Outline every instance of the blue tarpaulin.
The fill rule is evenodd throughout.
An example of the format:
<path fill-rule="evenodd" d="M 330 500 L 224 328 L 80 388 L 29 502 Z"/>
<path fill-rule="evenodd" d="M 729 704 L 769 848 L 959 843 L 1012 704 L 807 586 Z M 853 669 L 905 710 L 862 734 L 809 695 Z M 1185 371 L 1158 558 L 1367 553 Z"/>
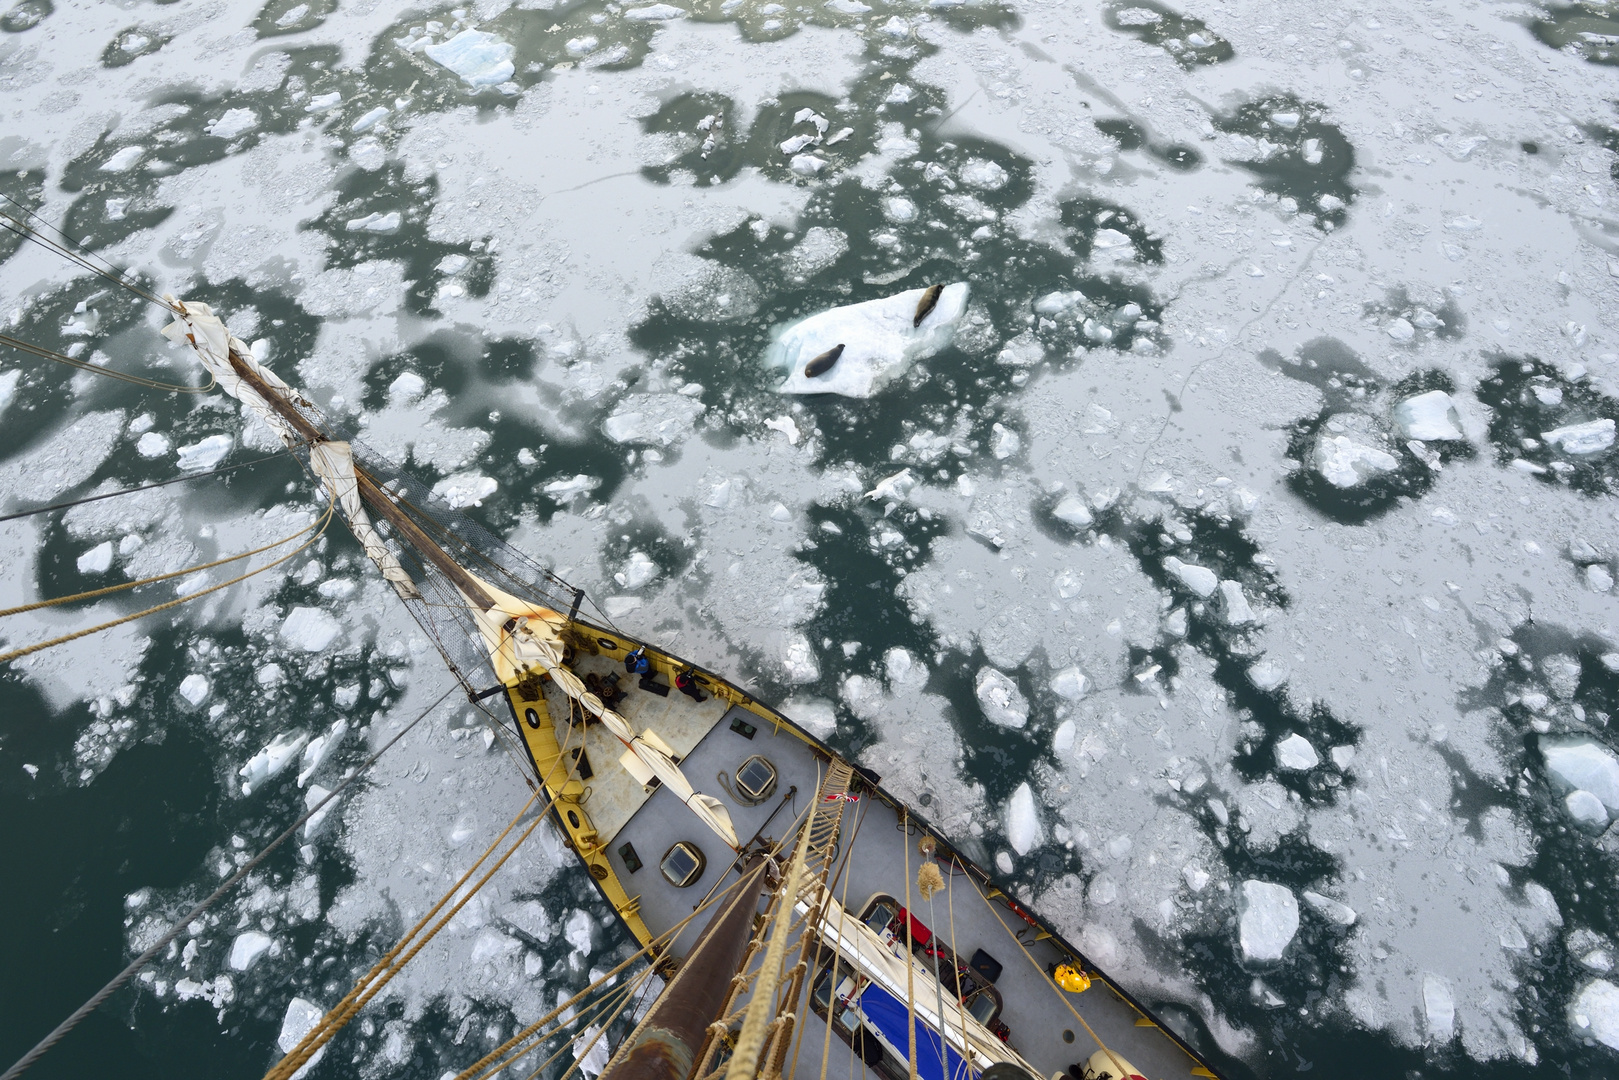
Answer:
<path fill-rule="evenodd" d="M 920 1080 L 976 1080 L 978 1073 L 970 1068 L 953 1048 L 944 1045 L 939 1034 L 919 1019 L 916 1024 L 917 1072 Z M 869 984 L 859 998 L 858 1006 L 868 1022 L 891 1044 L 899 1049 L 902 1059 L 908 1055 L 909 1040 L 907 1031 L 909 1012 L 905 1004 L 877 984 Z M 947 1056 L 948 1066 L 941 1059 L 941 1051 Z"/>

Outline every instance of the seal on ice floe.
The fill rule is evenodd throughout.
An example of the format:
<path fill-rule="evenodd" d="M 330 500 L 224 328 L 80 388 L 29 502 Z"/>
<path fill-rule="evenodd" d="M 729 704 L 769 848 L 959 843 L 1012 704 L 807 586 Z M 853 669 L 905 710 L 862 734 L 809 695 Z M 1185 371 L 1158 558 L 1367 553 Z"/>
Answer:
<path fill-rule="evenodd" d="M 933 285 L 924 292 L 916 307 L 916 311 L 913 321 L 913 328 L 919 328 L 922 322 L 936 307 L 944 287 L 940 285 Z"/>
<path fill-rule="evenodd" d="M 966 310 L 970 287 L 963 281 L 939 287 L 911 289 L 897 294 L 824 310 L 775 329 L 763 360 L 766 366 L 782 370 L 785 377 L 777 389 L 786 394 L 831 394 L 868 399 L 914 363 L 948 347 Z M 923 310 L 928 293 L 938 291 L 928 310 Z M 916 316 L 921 309 L 924 317 L 918 326 Z"/>
<path fill-rule="evenodd" d="M 846 346 L 842 342 L 832 348 L 816 356 L 805 366 L 804 372 L 805 378 L 814 378 L 830 370 L 842 354 Z"/>

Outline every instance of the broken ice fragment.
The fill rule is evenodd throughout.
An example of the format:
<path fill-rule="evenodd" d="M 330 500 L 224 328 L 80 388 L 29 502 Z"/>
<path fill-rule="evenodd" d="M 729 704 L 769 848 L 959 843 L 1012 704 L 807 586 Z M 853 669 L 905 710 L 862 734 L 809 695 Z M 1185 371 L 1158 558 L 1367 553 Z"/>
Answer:
<path fill-rule="evenodd" d="M 1090 681 L 1078 666 L 1071 666 L 1060 670 L 1053 674 L 1049 684 L 1051 691 L 1060 697 L 1070 701 L 1077 701 L 1083 698 L 1089 690 Z"/>
<path fill-rule="evenodd" d="M 1415 332 L 1413 325 L 1406 318 L 1396 317 L 1387 327 L 1387 335 L 1397 341 L 1407 342 L 1413 339 Z"/>
<path fill-rule="evenodd" d="M 1603 979 L 1595 979 L 1582 989 L 1569 1007 L 1570 1023 L 1575 1035 L 1581 1038 L 1591 1037 L 1611 1048 L 1619 1051 L 1619 987 Z"/>
<path fill-rule="evenodd" d="M 364 217 L 347 221 L 345 228 L 349 232 L 362 231 L 381 234 L 396 232 L 402 223 L 402 216 L 397 210 L 386 213 L 374 212 Z"/>
<path fill-rule="evenodd" d="M 1263 657 L 1248 668 L 1247 678 L 1256 688 L 1266 691 L 1273 690 L 1284 684 L 1290 676 L 1290 670 L 1284 662 Z"/>
<path fill-rule="evenodd" d="M 207 699 L 211 691 L 210 681 L 201 674 L 194 673 L 186 676 L 180 685 L 179 691 L 181 696 L 194 707 L 199 706 Z"/>
<path fill-rule="evenodd" d="M 969 186 L 983 190 L 996 190 L 1005 185 L 1009 178 L 1005 169 L 995 162 L 981 159 L 970 159 L 960 170 L 961 181 Z"/>
<path fill-rule="evenodd" d="M 1598 453 L 1611 447 L 1615 443 L 1616 423 L 1612 418 L 1602 418 L 1584 423 L 1566 426 L 1542 433 L 1542 438 L 1546 443 L 1558 446 L 1567 454 L 1578 455 Z"/>
<path fill-rule="evenodd" d="M 778 333 L 763 357 L 766 365 L 789 372 L 779 391 L 793 394 L 832 393 L 850 397 L 870 397 L 885 384 L 905 371 L 913 361 L 927 358 L 948 345 L 965 310 L 969 286 L 960 282 L 945 286 L 933 311 L 918 326 L 912 325 L 924 289 L 914 289 L 888 297 L 830 309 L 789 324 Z M 802 374 L 806 361 L 842 343 L 846 347 L 834 369 L 810 380 Z"/>
<path fill-rule="evenodd" d="M 1578 789 L 1569 793 L 1565 800 L 1565 805 L 1571 817 L 1579 824 L 1599 830 L 1604 829 L 1608 824 L 1609 816 L 1601 800 L 1593 793 Z"/>
<path fill-rule="evenodd" d="M 1244 594 L 1239 582 L 1232 580 L 1220 581 L 1220 590 L 1227 625 L 1238 626 L 1250 624 L 1255 621 L 1255 615 Z"/>
<path fill-rule="evenodd" d="M 632 8 L 625 11 L 623 17 L 628 20 L 642 22 L 662 22 L 682 18 L 686 15 L 685 11 L 672 5 L 659 3 L 644 7 Z"/>
<path fill-rule="evenodd" d="M 1002 875 L 1012 875 L 1014 868 L 1014 864 L 1009 853 L 1005 851 L 997 851 L 995 858 L 995 863 L 998 870 Z"/>
<path fill-rule="evenodd" d="M 1383 450 L 1357 442 L 1344 435 L 1332 435 L 1324 432 L 1318 437 L 1314 454 L 1314 463 L 1318 472 L 1333 485 L 1342 488 L 1353 487 L 1378 473 L 1392 471 L 1398 467 L 1398 460 Z"/>
<path fill-rule="evenodd" d="M 1164 570 L 1196 595 L 1205 599 L 1213 595 L 1220 582 L 1216 572 L 1204 567 L 1186 563 L 1173 555 L 1163 561 Z"/>
<path fill-rule="evenodd" d="M 350 130 L 358 134 L 369 130 L 390 113 L 390 109 L 385 106 L 377 106 L 367 112 L 354 121 Z"/>
<path fill-rule="evenodd" d="M 1425 441 L 1454 441 L 1464 439 L 1459 416 L 1452 399 L 1446 392 L 1436 390 L 1407 399 L 1398 404 L 1393 411 L 1394 423 L 1405 438 Z"/>
<path fill-rule="evenodd" d="M 1610 812 L 1619 810 L 1619 760 L 1603 745 L 1587 737 L 1555 738 L 1541 737 L 1540 747 L 1550 773 L 1569 788 L 1586 791 L 1597 797 Z"/>
<path fill-rule="evenodd" d="M 1356 912 L 1348 906 L 1314 891 L 1305 890 L 1302 894 L 1305 901 L 1316 911 L 1325 918 L 1338 925 L 1347 927 L 1353 924 L 1357 917 Z"/>
<path fill-rule="evenodd" d="M 836 732 L 836 715 L 833 703 L 822 698 L 792 698 L 781 703 L 780 710 L 817 738 L 824 740 L 830 739 Z"/>
<path fill-rule="evenodd" d="M 1267 963 L 1279 960 L 1296 934 L 1299 924 L 1299 914 L 1296 898 L 1286 886 L 1250 879 L 1242 883 L 1238 898 L 1239 928 L 1239 943 L 1244 961 L 1254 963 Z"/>
<path fill-rule="evenodd" d="M 1052 510 L 1053 517 L 1077 528 L 1089 527 L 1093 522 L 1093 515 L 1082 499 L 1071 494 L 1063 497 Z"/>
<path fill-rule="evenodd" d="M 916 479 L 908 467 L 899 472 L 884 478 L 870 491 L 865 493 L 865 498 L 877 501 L 899 501 L 904 499 L 915 486 Z"/>
<path fill-rule="evenodd" d="M 641 588 L 655 579 L 659 573 L 659 566 L 642 551 L 637 550 L 630 553 L 623 571 L 615 577 L 621 587 L 633 591 Z"/>
<path fill-rule="evenodd" d="M 79 556 L 76 561 L 76 567 L 81 574 L 99 574 L 104 573 L 110 568 L 113 554 L 113 546 L 111 541 L 105 541 Z"/>
<path fill-rule="evenodd" d="M 510 80 L 516 71 L 512 59 L 515 52 L 514 46 L 489 33 L 466 28 L 449 40 L 426 46 L 423 51 L 427 57 L 457 75 L 467 84 L 474 87 L 494 86 Z M 634 18 L 633 13 L 626 13 L 626 18 Z"/>
<path fill-rule="evenodd" d="M 806 635 L 801 632 L 793 632 L 787 636 L 783 650 L 783 665 L 789 683 L 800 684 L 815 682 L 820 678 L 820 669 L 817 657 Z"/>
<path fill-rule="evenodd" d="M 1304 736 L 1294 733 L 1276 744 L 1275 753 L 1278 766 L 1284 770 L 1305 771 L 1315 768 L 1320 762 L 1319 756 L 1311 743 Z"/>
<path fill-rule="evenodd" d="M 1439 1043 L 1448 1043 L 1454 1034 L 1455 1004 L 1453 994 L 1447 981 L 1431 973 L 1424 973 L 1422 985 L 1425 1025 L 1431 1041 Z"/>
<path fill-rule="evenodd" d="M 258 785 L 276 775 L 298 756 L 309 738 L 303 733 L 283 733 L 251 758 L 238 771 L 243 781 L 243 794 L 250 794 L 250 787 Z"/>
<path fill-rule="evenodd" d="M 178 468 L 188 471 L 214 468 L 231 452 L 235 441 L 227 434 L 211 435 L 197 443 L 180 447 L 177 452 Z"/>
<path fill-rule="evenodd" d="M 335 618 L 322 609 L 297 605 L 287 616 L 281 627 L 280 636 L 289 647 L 311 653 L 323 652 L 341 631 L 341 627 Z"/>
<path fill-rule="evenodd" d="M 205 133 L 228 141 L 257 126 L 259 117 L 253 110 L 245 108 L 229 109 L 205 127 Z"/>
<path fill-rule="evenodd" d="M 1012 679 L 996 668 L 987 665 L 979 669 L 975 682 L 975 694 L 988 720 L 998 726 L 1014 729 L 1022 729 L 1028 720 L 1029 705 Z"/>
<path fill-rule="evenodd" d="M 1042 842 L 1043 832 L 1029 783 L 1023 782 L 1014 792 L 1007 808 L 1006 832 L 1009 844 L 1020 855 L 1024 855 Z"/>
<path fill-rule="evenodd" d="M 125 172 L 132 168 L 140 159 L 144 152 L 144 148 L 139 146 L 127 146 L 119 150 L 100 166 L 101 171 L 114 172 Z"/>
<path fill-rule="evenodd" d="M 600 486 L 601 482 L 599 478 L 582 474 L 578 474 L 570 478 L 555 480 L 543 486 L 542 491 L 558 503 L 566 504 Z"/>
<path fill-rule="evenodd" d="M 470 506 L 481 506 L 483 500 L 493 495 L 498 488 L 497 481 L 474 470 L 453 474 L 437 482 L 432 489 L 434 494 L 446 500 L 452 509 L 459 509 Z"/>
<path fill-rule="evenodd" d="M 273 940 L 265 934 L 255 931 L 247 931 L 234 938 L 228 959 L 228 964 L 231 969 L 237 971 L 248 971 L 273 944 Z"/>
<path fill-rule="evenodd" d="M 294 997 L 289 1003 L 277 1041 L 278 1048 L 285 1054 L 296 1048 L 301 1041 L 324 1018 L 326 1010 L 301 997 Z M 297 1080 L 321 1060 L 327 1047 L 322 1046 L 310 1058 L 293 1080 Z"/>

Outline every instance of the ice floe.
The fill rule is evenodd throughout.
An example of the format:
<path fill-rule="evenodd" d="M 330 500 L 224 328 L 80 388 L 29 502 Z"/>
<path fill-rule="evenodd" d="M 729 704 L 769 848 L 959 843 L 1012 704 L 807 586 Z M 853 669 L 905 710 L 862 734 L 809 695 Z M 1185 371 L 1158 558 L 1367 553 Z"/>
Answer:
<path fill-rule="evenodd" d="M 278 774 L 297 758 L 308 741 L 308 737 L 305 733 L 291 732 L 279 735 L 260 751 L 254 755 L 238 770 L 244 795 L 251 794 L 252 789 Z"/>
<path fill-rule="evenodd" d="M 1212 596 L 1219 584 L 1219 577 L 1215 572 L 1205 567 L 1187 563 L 1173 555 L 1163 560 L 1163 569 L 1196 595 L 1205 599 Z"/>
<path fill-rule="evenodd" d="M 1239 944 L 1243 958 L 1246 962 L 1267 963 L 1280 960 L 1299 929 L 1299 914 L 1297 901 L 1292 891 L 1283 885 L 1251 879 L 1242 883 L 1238 894 Z"/>
<path fill-rule="evenodd" d="M 233 940 L 228 958 L 228 965 L 233 971 L 243 972 L 247 971 L 270 949 L 274 942 L 268 935 L 255 931 L 245 931 Z"/>
<path fill-rule="evenodd" d="M 1590 738 L 1541 736 L 1540 745 L 1548 770 L 1557 780 L 1571 788 L 1588 792 L 1597 798 L 1610 812 L 1619 811 L 1619 759 L 1603 745 Z"/>
<path fill-rule="evenodd" d="M 283 1054 L 290 1053 L 309 1032 L 313 1030 L 325 1015 L 325 1010 L 312 1002 L 300 997 L 294 997 L 288 1005 L 277 1040 L 277 1045 Z M 293 1080 L 299 1080 L 317 1065 L 324 1055 L 327 1047 L 323 1046 L 312 1055 L 306 1064 L 295 1073 Z"/>
<path fill-rule="evenodd" d="M 442 42 L 425 46 L 423 52 L 431 60 L 454 73 L 470 86 L 482 88 L 508 82 L 515 72 L 513 59 L 515 48 L 491 33 L 473 29 L 464 29 L 454 37 Z"/>
<path fill-rule="evenodd" d="M 986 718 L 992 723 L 1003 728 L 1022 729 L 1028 721 L 1029 705 L 1015 682 L 1003 672 L 991 666 L 984 666 L 979 669 L 975 681 L 975 693 Z"/>
<path fill-rule="evenodd" d="M 1314 467 L 1330 483 L 1339 488 L 1352 488 L 1379 474 L 1392 471 L 1398 467 L 1398 460 L 1383 449 L 1358 441 L 1347 434 L 1334 434 L 1324 430 L 1317 439 L 1314 449 Z"/>
<path fill-rule="evenodd" d="M 798 723 L 812 734 L 824 741 L 831 738 L 837 729 L 835 707 L 831 702 L 821 698 L 803 697 L 794 697 L 781 702 L 780 711 Z"/>
<path fill-rule="evenodd" d="M 1275 754 L 1278 767 L 1292 771 L 1305 771 L 1315 768 L 1320 762 L 1319 755 L 1308 739 L 1296 732 L 1279 741 L 1275 747 Z"/>
<path fill-rule="evenodd" d="M 1559 447 L 1566 453 L 1573 455 L 1584 455 L 1597 453 L 1612 447 L 1615 441 L 1616 423 L 1612 418 L 1603 418 L 1587 422 L 1561 427 L 1542 433 L 1541 437 L 1545 442 Z"/>
<path fill-rule="evenodd" d="M 779 392 L 793 394 L 831 393 L 851 397 L 871 397 L 916 361 L 932 355 L 949 344 L 966 309 L 968 286 L 960 282 L 944 286 L 936 305 L 917 328 L 913 323 L 924 288 L 824 311 L 785 326 L 776 335 L 764 356 L 767 366 L 788 371 Z M 830 370 L 813 378 L 803 375 L 807 361 L 842 344 L 844 350 Z"/>
<path fill-rule="evenodd" d="M 1455 405 L 1449 394 L 1435 390 L 1402 401 L 1394 408 L 1393 422 L 1405 438 L 1423 441 L 1452 441 L 1465 439 Z"/>
<path fill-rule="evenodd" d="M 81 574 L 98 574 L 105 573 L 111 566 L 113 555 L 113 545 L 111 541 L 105 541 L 86 551 L 76 559 L 76 566 Z"/>
<path fill-rule="evenodd" d="M 289 647 L 308 653 L 323 652 L 342 631 L 341 624 L 330 614 L 322 609 L 296 605 L 288 614 L 280 627 L 280 637 Z"/>
<path fill-rule="evenodd" d="M 199 470 L 214 468 L 229 454 L 235 445 L 233 437 L 229 435 L 220 434 L 207 437 L 197 443 L 183 446 L 177 450 L 178 466 L 183 470 Z"/>
<path fill-rule="evenodd" d="M 1090 687 L 1090 680 L 1078 666 L 1070 666 L 1059 670 L 1050 677 L 1049 687 L 1053 693 L 1068 701 L 1078 701 L 1085 697 Z"/>
<path fill-rule="evenodd" d="M 209 680 L 206 676 L 196 673 L 188 674 L 182 681 L 179 690 L 181 697 L 194 707 L 200 706 L 209 696 L 211 692 L 211 685 Z"/>
<path fill-rule="evenodd" d="M 1619 987 L 1603 979 L 1595 979 L 1581 989 L 1569 1007 L 1570 1026 L 1576 1036 L 1593 1038 L 1611 1048 L 1619 1050 Z"/>
<path fill-rule="evenodd" d="M 481 506 L 483 500 L 493 495 L 499 487 L 496 480 L 476 471 L 468 471 L 453 474 L 439 481 L 433 486 L 433 493 L 442 498 L 455 510 L 470 506 Z"/>
<path fill-rule="evenodd" d="M 1306 903 L 1320 915 L 1335 924 L 1346 927 L 1354 924 L 1357 917 L 1356 912 L 1349 906 L 1317 892 L 1305 889 L 1301 894 Z"/>
<path fill-rule="evenodd" d="M 1006 818 L 1006 832 L 1008 844 L 1020 855 L 1025 855 L 1042 842 L 1044 834 L 1030 785 L 1026 781 L 1017 787 L 1007 805 Z"/>

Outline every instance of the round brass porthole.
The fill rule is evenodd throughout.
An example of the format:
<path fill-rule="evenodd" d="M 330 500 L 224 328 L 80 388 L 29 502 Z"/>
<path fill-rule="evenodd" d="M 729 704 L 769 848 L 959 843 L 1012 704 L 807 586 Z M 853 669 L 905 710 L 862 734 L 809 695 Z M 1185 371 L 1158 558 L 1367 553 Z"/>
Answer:
<path fill-rule="evenodd" d="M 682 841 L 671 846 L 660 861 L 660 871 L 668 882 L 678 888 L 685 888 L 695 883 L 701 878 L 706 867 L 706 858 L 697 846 L 689 842 Z"/>

